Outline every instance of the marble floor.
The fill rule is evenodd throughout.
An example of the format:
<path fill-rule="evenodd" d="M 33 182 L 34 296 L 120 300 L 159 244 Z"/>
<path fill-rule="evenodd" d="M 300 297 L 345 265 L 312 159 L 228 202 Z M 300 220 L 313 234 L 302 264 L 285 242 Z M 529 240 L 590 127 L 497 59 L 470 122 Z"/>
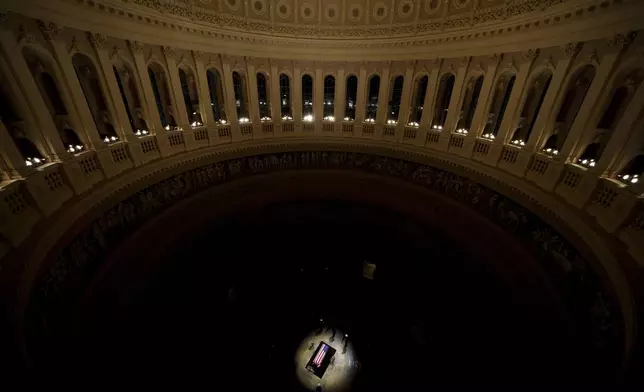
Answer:
<path fill-rule="evenodd" d="M 336 328 L 335 338 L 331 342 L 332 334 L 332 330 L 324 328 L 321 334 L 315 331 L 308 335 L 302 342 L 297 349 L 295 355 L 295 361 L 297 377 L 303 386 L 312 391 L 313 391 L 319 382 L 324 392 L 335 392 L 350 391 L 351 384 L 359 369 L 358 359 L 355 352 L 354 348 L 349 336 L 346 350 L 343 354 L 344 341 L 343 343 L 344 332 Z M 322 378 L 319 378 L 307 370 L 305 367 L 311 356 L 321 341 L 322 341 L 337 350 L 333 358 L 333 362 L 329 366 Z"/>

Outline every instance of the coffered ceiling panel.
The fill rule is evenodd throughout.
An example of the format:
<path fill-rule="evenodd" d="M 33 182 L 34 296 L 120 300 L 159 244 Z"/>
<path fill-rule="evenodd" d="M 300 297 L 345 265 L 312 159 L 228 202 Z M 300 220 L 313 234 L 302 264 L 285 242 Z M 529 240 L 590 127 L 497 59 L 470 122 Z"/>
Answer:
<path fill-rule="evenodd" d="M 343 0 L 325 0 L 320 2 L 322 3 L 321 9 L 322 13 L 321 15 L 322 25 L 341 26 L 345 17 L 343 5 Z"/>
<path fill-rule="evenodd" d="M 263 20 L 269 22 L 271 21 L 271 2 L 268 0 L 249 0 L 247 4 L 248 10 L 248 17 L 252 19 L 256 19 Z"/>
<path fill-rule="evenodd" d="M 364 9 L 368 1 L 349 0 L 345 0 L 346 9 L 347 13 L 345 20 L 345 24 L 350 26 L 353 25 L 363 25 L 367 23 L 367 13 L 370 10 Z"/>
<path fill-rule="evenodd" d="M 433 20 L 438 19 L 443 17 L 445 4 L 440 0 L 423 0 L 420 11 L 419 20 Z"/>
<path fill-rule="evenodd" d="M 422 0 L 395 0 L 392 13 L 392 19 L 393 23 L 410 23 L 415 21 L 418 14 L 419 6 L 422 2 Z"/>

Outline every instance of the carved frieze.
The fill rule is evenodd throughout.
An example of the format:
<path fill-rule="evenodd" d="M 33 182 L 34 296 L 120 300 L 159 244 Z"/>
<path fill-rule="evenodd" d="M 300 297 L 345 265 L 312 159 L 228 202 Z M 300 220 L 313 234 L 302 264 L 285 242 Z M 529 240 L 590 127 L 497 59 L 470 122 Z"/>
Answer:
<path fill-rule="evenodd" d="M 180 173 L 128 196 L 108 209 L 62 248 L 54 262 L 37 282 L 31 298 L 27 321 L 33 328 L 28 332 L 47 336 L 39 329 L 47 325 L 51 313 L 73 303 L 68 296 L 79 292 L 80 285 L 106 260 L 107 254 L 147 220 L 180 201 L 203 190 L 229 181 L 259 174 L 283 170 L 306 169 L 321 169 L 358 171 L 395 178 L 419 185 L 460 203 L 465 207 L 476 211 L 516 237 L 522 244 L 537 254 L 544 270 L 553 276 L 552 280 L 572 314 L 584 321 L 580 325 L 590 345 L 601 352 L 606 347 L 620 344 L 620 311 L 605 291 L 592 267 L 579 251 L 572 246 L 565 237 L 531 211 L 509 198 L 461 174 L 456 174 L 444 169 L 411 161 L 366 153 L 351 152 L 321 145 L 319 150 L 296 150 L 287 152 L 248 156 L 211 163 Z"/>

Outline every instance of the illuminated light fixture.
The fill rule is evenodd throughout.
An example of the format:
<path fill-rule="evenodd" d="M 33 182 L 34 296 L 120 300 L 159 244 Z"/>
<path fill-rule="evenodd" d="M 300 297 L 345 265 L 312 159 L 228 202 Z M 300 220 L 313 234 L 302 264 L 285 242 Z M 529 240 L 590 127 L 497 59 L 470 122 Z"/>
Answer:
<path fill-rule="evenodd" d="M 464 134 L 464 135 L 468 134 L 468 130 L 464 129 L 465 128 L 461 128 L 456 130 L 456 133 L 460 134 Z"/>
<path fill-rule="evenodd" d="M 290 121 L 294 119 L 290 116 L 286 115 L 282 117 L 282 120 L 285 120 Z"/>
<path fill-rule="evenodd" d="M 303 120 L 307 122 L 312 122 L 313 120 L 313 116 L 310 114 L 303 116 Z"/>
<path fill-rule="evenodd" d="M 82 145 L 78 145 L 74 146 L 73 145 L 69 145 L 68 151 L 72 153 L 77 152 L 81 150 L 82 150 L 83 146 Z"/>
<path fill-rule="evenodd" d="M 214 103 L 211 103 L 211 106 L 214 106 Z"/>
<path fill-rule="evenodd" d="M 344 117 L 344 119 L 342 120 L 347 121 L 353 121 L 353 119 L 349 117 Z"/>
<path fill-rule="evenodd" d="M 439 125 L 434 125 L 433 124 L 432 129 L 440 131 L 443 129 L 443 126 Z"/>
<path fill-rule="evenodd" d="M 419 123 L 415 122 L 410 122 L 406 125 L 414 127 L 419 127 Z"/>
<path fill-rule="evenodd" d="M 195 115 L 198 113 L 196 112 L 191 113 L 194 115 Z"/>
<path fill-rule="evenodd" d="M 30 160 L 26 160 L 25 162 L 26 166 L 33 166 L 33 164 Z"/>
<path fill-rule="evenodd" d="M 376 120 L 372 118 L 368 118 L 364 121 L 370 123 L 374 123 L 375 121 Z"/>
<path fill-rule="evenodd" d="M 488 134 L 484 134 L 483 133 L 482 138 L 486 139 L 493 140 L 495 139 L 495 135 L 491 133 L 486 133 Z"/>
<path fill-rule="evenodd" d="M 227 121 L 223 119 L 221 119 L 220 118 L 219 123 L 223 125 L 223 124 L 227 124 Z"/>
<path fill-rule="evenodd" d="M 114 136 L 113 136 L 109 139 L 112 141 L 116 141 L 118 139 Z"/>
<path fill-rule="evenodd" d="M 191 128 L 192 127 L 202 126 L 203 124 L 201 122 L 195 121 L 191 124 Z"/>
<path fill-rule="evenodd" d="M 327 117 L 322 118 L 326 121 L 334 122 L 335 120 L 334 116 L 325 116 Z"/>
<path fill-rule="evenodd" d="M 141 130 L 136 130 L 138 131 L 134 134 L 137 136 L 141 136 L 142 134 Z"/>
<path fill-rule="evenodd" d="M 518 146 L 525 146 L 525 142 L 522 140 L 516 139 L 518 140 L 513 140 L 511 143 Z"/>
<path fill-rule="evenodd" d="M 395 120 L 390 120 L 392 119 L 388 120 L 387 119 L 387 124 L 390 125 L 396 125 L 397 123 L 397 121 Z"/>
<path fill-rule="evenodd" d="M 593 167 L 597 164 L 596 163 L 595 159 L 591 159 L 593 158 L 589 159 L 579 159 L 579 163 L 584 166 Z"/>
<path fill-rule="evenodd" d="M 249 119 L 245 117 L 241 117 L 240 119 L 239 117 L 239 123 L 248 123 L 249 121 Z"/>
<path fill-rule="evenodd" d="M 105 143 L 109 143 L 109 141 L 110 141 L 108 137 L 104 137 L 106 138 L 103 140 Z"/>
<path fill-rule="evenodd" d="M 165 129 L 168 131 L 170 130 L 170 125 L 166 125 Z"/>
<path fill-rule="evenodd" d="M 541 151 L 544 153 L 550 155 L 558 155 L 558 150 L 551 148 L 546 148 Z"/>
<path fill-rule="evenodd" d="M 626 174 L 616 176 L 625 182 L 629 182 L 632 184 L 638 183 L 639 179 L 639 174 L 629 175 L 631 174 Z"/>
<path fill-rule="evenodd" d="M 271 121 L 272 119 L 271 117 L 265 116 L 260 119 L 263 122 L 267 121 Z"/>
<path fill-rule="evenodd" d="M 33 160 L 35 163 L 39 163 L 42 161 L 38 158 L 33 158 Z"/>

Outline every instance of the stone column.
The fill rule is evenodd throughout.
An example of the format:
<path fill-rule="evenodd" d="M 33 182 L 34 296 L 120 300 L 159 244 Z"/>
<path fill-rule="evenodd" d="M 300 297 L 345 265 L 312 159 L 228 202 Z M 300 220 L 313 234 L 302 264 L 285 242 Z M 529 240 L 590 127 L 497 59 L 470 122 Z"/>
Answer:
<path fill-rule="evenodd" d="M 439 141 L 439 150 L 447 150 L 449 141 L 456 125 L 460 111 L 465 79 L 470 61 L 470 57 L 464 57 L 460 63 L 456 74 L 449 105 L 448 108 L 448 114 Z"/>
<path fill-rule="evenodd" d="M 322 65 L 319 63 L 315 63 L 315 78 L 313 88 L 313 118 L 315 121 L 315 134 L 322 134 L 322 120 L 324 117 L 324 74 L 322 71 Z"/>
<path fill-rule="evenodd" d="M 401 139 L 404 131 L 404 129 L 407 124 L 409 119 L 411 96 L 414 89 L 414 63 L 408 63 L 405 72 L 403 88 L 401 100 L 401 104 L 399 112 L 398 121 L 398 128 L 397 135 L 399 139 Z"/>
<path fill-rule="evenodd" d="M 266 83 L 270 83 L 270 91 L 271 113 L 272 121 L 275 123 L 281 123 L 281 105 L 280 82 L 280 75 L 278 70 L 278 66 L 275 62 L 271 62 L 270 67 L 270 75 L 269 79 Z"/>
<path fill-rule="evenodd" d="M 314 129 L 315 134 L 321 134 L 322 130 L 321 128 L 322 120 L 324 116 L 324 77 L 322 68 L 320 63 L 316 63 L 314 85 L 314 93 L 313 95 L 315 130 Z"/>
<path fill-rule="evenodd" d="M 427 130 L 433 120 L 434 110 L 434 103 L 436 96 L 439 76 L 442 63 L 442 59 L 436 59 L 433 61 L 434 67 L 430 72 L 428 80 L 428 85 L 423 106 L 423 111 L 419 125 L 421 129 Z"/>
<path fill-rule="evenodd" d="M 644 82 L 640 84 L 628 106 L 617 123 L 607 144 L 597 163 L 596 167 L 591 169 L 599 175 L 606 174 L 609 168 L 613 171 L 620 170 L 622 167 L 615 167 L 615 163 L 618 162 L 618 158 L 622 155 L 625 148 L 630 152 L 629 156 L 634 156 L 634 152 L 638 149 L 642 148 L 641 138 L 636 138 L 640 140 L 634 140 L 629 137 L 634 132 L 642 132 L 633 126 L 637 122 L 639 114 L 644 113 Z"/>
<path fill-rule="evenodd" d="M 391 83 L 390 78 L 390 64 L 388 61 L 382 71 L 382 74 L 380 80 L 380 86 L 378 100 L 378 110 L 376 118 L 376 122 L 377 126 L 376 128 L 380 128 L 380 130 L 378 137 L 382 137 L 382 127 L 386 121 L 388 109 L 388 105 L 390 93 L 390 87 Z"/>
<path fill-rule="evenodd" d="M 552 122 L 551 118 L 555 115 L 554 110 L 556 98 L 564 86 L 564 84 L 571 62 L 578 50 L 563 56 L 557 63 L 550 83 L 530 136 L 526 143 L 526 150 L 538 153 L 546 141 L 544 136 L 548 134 L 547 130 Z"/>
<path fill-rule="evenodd" d="M 453 88 L 453 91 L 448 109 L 448 114 L 446 119 L 443 133 L 447 135 L 451 134 L 454 130 L 458 121 L 459 116 L 463 98 L 465 79 L 470 61 L 470 57 L 464 57 L 460 63 L 457 71 Z M 444 137 L 440 138 L 444 140 Z"/>
<path fill-rule="evenodd" d="M 63 144 L 53 119 L 33 77 L 30 72 L 26 61 L 21 52 L 16 40 L 11 31 L 3 29 L 0 25 L 0 49 L 20 90 L 25 97 L 29 97 L 28 102 L 34 117 L 34 123 L 45 141 L 51 160 L 62 160 L 70 156 Z"/>
<path fill-rule="evenodd" d="M 143 107 L 147 112 L 149 131 L 159 135 L 164 135 L 164 130 L 162 126 L 156 102 L 144 55 L 144 49 L 142 44 L 137 41 L 129 41 L 129 45 L 131 50 L 134 61 L 134 63 L 142 89 L 142 95 L 140 99 Z"/>
<path fill-rule="evenodd" d="M 336 130 L 338 130 L 342 127 L 340 123 L 343 121 L 345 115 L 346 97 L 346 80 L 345 71 L 342 65 L 338 69 L 336 80 L 336 84 L 334 100 L 334 114 L 335 122 L 340 125 L 336 125 Z"/>
<path fill-rule="evenodd" d="M 503 117 L 498 133 L 491 146 L 488 155 L 482 160 L 491 165 L 496 165 L 502 152 L 504 147 L 508 141 L 509 136 L 516 126 L 518 118 L 517 115 L 520 99 L 523 95 L 524 90 L 531 70 L 534 59 L 538 56 L 538 51 L 529 50 L 523 53 L 524 61 L 519 67 L 515 80 Z M 512 62 L 509 66 L 513 66 Z"/>
<path fill-rule="evenodd" d="M 23 178 L 33 171 L 33 169 L 26 166 L 26 161 L 17 148 L 9 132 L 2 121 L 0 121 L 0 159 L 7 165 L 8 173 L 7 173 L 11 179 Z"/>
<path fill-rule="evenodd" d="M 91 111 L 72 62 L 72 58 L 69 53 L 66 42 L 60 37 L 56 31 L 57 28 L 53 23 L 45 24 L 39 20 L 39 25 L 43 34 L 50 43 L 52 49 L 52 53 L 60 69 L 62 78 L 58 81 L 65 85 L 59 86 L 60 92 L 64 99 L 67 92 L 69 93 L 71 101 L 71 105 L 66 104 L 68 113 L 77 133 L 84 131 L 88 147 L 97 150 L 107 147 L 101 139 Z M 113 118 L 113 111 L 109 101 L 106 99 L 107 108 Z"/>
<path fill-rule="evenodd" d="M 498 134 L 493 144 L 505 144 L 511 136 L 517 125 L 519 115 L 518 110 L 521 98 L 524 94 L 524 90 L 531 72 L 532 66 L 535 59 L 539 54 L 539 50 L 529 50 L 522 53 L 523 61 L 519 68 L 506 108 Z"/>
<path fill-rule="evenodd" d="M 249 118 L 255 127 L 259 126 L 260 122 L 259 103 L 258 95 L 257 78 L 257 74 L 255 66 L 250 58 L 246 58 L 246 64 L 248 85 L 249 103 Z"/>
<path fill-rule="evenodd" d="M 195 62 L 196 84 L 199 96 L 199 105 L 202 116 L 203 125 L 209 127 L 215 126 L 215 122 L 211 105 L 209 92 L 207 75 L 205 65 L 203 59 L 202 52 L 198 51 L 191 51 Z"/>
<path fill-rule="evenodd" d="M 192 111 L 192 108 L 187 108 L 184 101 L 178 66 L 176 60 L 176 56 L 174 48 L 166 46 L 164 46 L 163 51 L 168 70 L 169 88 L 170 91 L 173 110 L 172 110 L 178 125 L 185 130 L 191 129 L 187 110 Z"/>
<path fill-rule="evenodd" d="M 605 88 L 609 81 L 609 78 L 616 63 L 620 56 L 622 50 L 628 41 L 624 36 L 619 35 L 615 38 L 608 41 L 612 49 L 604 55 L 600 61 L 600 65 L 593 79 L 564 143 L 560 156 L 567 161 L 574 160 L 581 153 L 578 146 L 585 146 L 585 142 L 595 133 L 594 125 L 588 129 L 587 124 L 590 118 L 594 118 L 591 114 L 595 108 L 602 92 Z"/>
<path fill-rule="evenodd" d="M 233 80 L 232 75 L 231 59 L 226 56 L 222 56 L 221 60 L 222 62 L 222 78 L 225 101 L 227 116 L 227 120 L 231 127 L 231 134 L 233 141 L 241 139 L 240 127 L 238 122 L 237 111 L 235 104 L 235 97 Z"/>
<path fill-rule="evenodd" d="M 366 65 L 362 64 L 359 71 L 358 81 L 358 85 L 356 101 L 356 107 L 355 124 L 362 124 L 365 118 L 366 104 L 365 100 L 367 92 L 367 78 L 365 66 Z"/>
<path fill-rule="evenodd" d="M 293 90 L 291 99 L 292 103 L 293 120 L 297 127 L 301 127 L 302 117 L 302 79 L 301 70 L 299 65 L 297 62 L 294 64 L 293 81 Z"/>
<path fill-rule="evenodd" d="M 499 63 L 502 56 L 497 54 L 489 56 L 489 61 L 476 108 L 472 119 L 472 123 L 467 137 L 466 142 L 470 141 L 473 147 L 473 143 L 482 132 L 487 122 L 487 116 L 494 94 L 495 81 Z"/>
<path fill-rule="evenodd" d="M 105 83 L 108 96 L 106 100 L 111 99 L 117 120 L 116 123 L 118 132 L 123 140 L 130 141 L 138 140 L 133 132 L 137 132 L 131 128 L 127 113 L 113 69 L 112 63 L 110 60 L 107 49 L 104 44 L 104 38 L 99 34 L 95 34 L 89 33 L 88 36 L 96 54 L 98 60 L 98 64 L 100 68 L 97 72 L 102 73 Z"/>

